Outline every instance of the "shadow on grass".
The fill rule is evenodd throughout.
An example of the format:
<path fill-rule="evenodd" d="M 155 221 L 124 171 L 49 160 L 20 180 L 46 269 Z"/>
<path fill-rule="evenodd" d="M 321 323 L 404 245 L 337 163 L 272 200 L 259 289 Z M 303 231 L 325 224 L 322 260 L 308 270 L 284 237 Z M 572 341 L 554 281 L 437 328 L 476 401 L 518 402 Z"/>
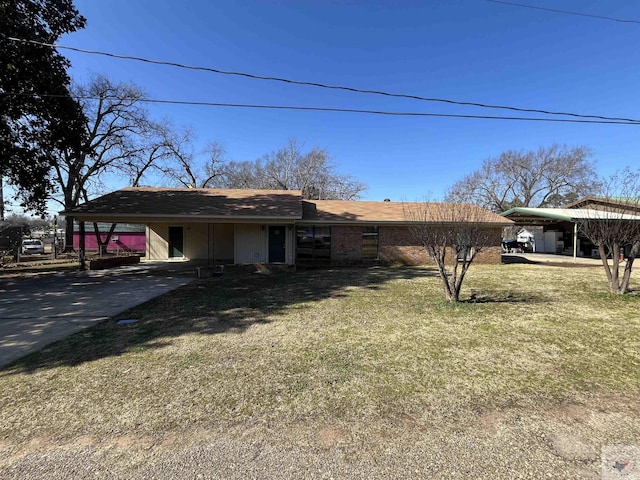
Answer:
<path fill-rule="evenodd" d="M 352 287 L 379 289 L 387 282 L 437 276 L 435 269 L 413 267 L 371 267 L 366 268 L 324 269 L 293 272 L 274 272 L 267 274 L 249 273 L 240 269 L 227 273 L 223 276 L 199 280 L 136 307 L 93 327 L 51 344 L 40 351 L 26 356 L 4 367 L 1 375 L 9 375 L 62 366 L 73 366 L 103 358 L 116 357 L 126 352 L 147 351 L 162 348 L 171 344 L 171 339 L 187 334 L 213 335 L 227 332 L 241 333 L 251 326 L 268 323 L 276 316 L 285 314 L 287 310 L 312 302 L 346 295 L 346 290 Z M 118 324 L 121 319 L 133 319 L 133 323 Z"/>
<path fill-rule="evenodd" d="M 523 292 L 518 294 L 510 293 L 502 295 L 491 295 L 493 296 L 472 293 L 470 298 L 460 301 L 460 303 L 470 304 L 509 303 L 543 303 L 548 302 L 548 298 L 536 293 L 527 293 Z"/>
<path fill-rule="evenodd" d="M 501 259 L 501 264 L 538 264 L 540 263 L 529 259 L 522 256 L 516 255 L 502 254 Z"/>

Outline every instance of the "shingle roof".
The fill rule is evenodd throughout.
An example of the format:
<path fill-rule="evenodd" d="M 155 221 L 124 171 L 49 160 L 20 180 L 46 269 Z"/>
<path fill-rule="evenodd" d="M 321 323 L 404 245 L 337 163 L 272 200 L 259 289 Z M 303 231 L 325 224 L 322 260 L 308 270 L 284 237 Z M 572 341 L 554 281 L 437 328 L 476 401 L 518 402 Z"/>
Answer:
<path fill-rule="evenodd" d="M 75 208 L 60 213 L 64 215 L 70 215 L 80 219 L 84 217 L 98 217 L 103 218 L 114 217 L 198 217 L 210 219 L 231 218 L 261 218 L 298 219 L 302 217 L 302 199 L 300 191 L 219 189 L 156 188 L 146 187 L 132 187 L 121 189 L 92 200 Z"/>
<path fill-rule="evenodd" d="M 609 209 L 614 208 L 622 210 L 628 210 L 631 212 L 640 212 L 640 198 L 588 196 L 568 204 L 563 207 L 567 209 L 590 208 L 594 208 L 598 209 L 607 208 Z"/>
<path fill-rule="evenodd" d="M 145 225 L 137 224 L 132 224 L 118 223 L 114 230 L 114 234 L 131 233 L 145 233 Z M 112 224 L 103 222 L 97 222 L 98 226 L 98 231 L 102 233 L 106 233 L 110 231 Z M 87 232 L 94 232 L 94 228 L 92 224 L 86 226 Z M 74 223 L 74 232 L 79 232 L 79 224 Z"/>
<path fill-rule="evenodd" d="M 511 221 L 494 213 L 475 205 L 468 204 L 408 202 L 311 200 L 303 202 L 303 221 L 307 222 L 348 223 L 406 223 L 418 214 L 419 219 L 428 222 L 443 221 L 447 219 L 454 221 L 472 221 L 481 223 L 500 224 L 509 225 Z"/>
<path fill-rule="evenodd" d="M 221 189 L 204 189 L 129 187 L 104 195 L 60 214 L 72 216 L 78 220 L 99 221 L 115 221 L 125 223 L 180 220 L 222 221 L 226 220 L 249 221 L 297 221 L 319 223 L 367 223 L 371 224 L 396 223 L 406 223 L 412 220 L 411 215 L 407 216 L 406 211 L 419 212 L 419 220 L 428 222 L 443 221 L 467 221 L 491 224 L 511 224 L 510 220 L 474 205 L 445 203 L 417 203 L 366 201 L 302 200 L 301 191 Z"/>

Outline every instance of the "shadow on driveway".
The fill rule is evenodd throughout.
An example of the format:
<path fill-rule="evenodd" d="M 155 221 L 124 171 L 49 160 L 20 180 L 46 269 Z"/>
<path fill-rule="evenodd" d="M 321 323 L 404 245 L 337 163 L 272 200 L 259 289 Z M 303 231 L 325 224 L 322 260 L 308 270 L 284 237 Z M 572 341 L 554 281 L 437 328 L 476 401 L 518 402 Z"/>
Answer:
<path fill-rule="evenodd" d="M 437 276 L 437 271 L 431 268 L 409 267 L 373 267 L 367 268 L 324 269 L 293 272 L 273 272 L 269 274 L 248 273 L 243 267 L 226 272 L 224 276 L 200 279 L 154 300 L 125 311 L 124 303 L 130 294 L 138 305 L 144 298 L 139 290 L 157 295 L 176 286 L 163 275 L 155 282 L 146 275 L 142 280 L 135 275 L 128 284 L 122 284 L 125 279 L 119 276 L 113 279 L 113 284 L 121 286 L 107 295 L 110 288 L 114 288 L 109 280 L 93 295 L 80 296 L 75 302 L 93 302 L 89 299 L 100 295 L 106 307 L 100 311 L 101 319 L 120 312 L 116 317 L 100 323 L 98 319 L 85 326 L 98 325 L 49 346 L 6 367 L 4 375 L 62 366 L 71 366 L 111 356 L 118 356 L 133 349 L 152 349 L 164 347 L 174 338 L 190 333 L 212 335 L 224 332 L 241 333 L 252 325 L 271 322 L 275 316 L 287 314 L 291 307 L 328 298 L 338 298 L 347 294 L 348 289 L 353 287 L 377 289 L 387 282 Z M 82 283 L 82 290 L 91 288 L 91 281 L 79 276 L 75 283 Z M 135 319 L 136 323 L 118 324 L 118 319 Z M 176 284 L 187 283 L 190 279 L 176 278 Z M 107 304 L 118 302 L 111 312 L 106 308 Z M 93 308 L 87 304 L 85 312 Z M 83 305 L 75 305 L 79 310 Z"/>
<path fill-rule="evenodd" d="M 81 330 L 95 325 L 119 313 L 186 284 L 195 279 L 195 267 L 185 271 L 186 266 L 166 266 L 156 263 L 145 263 L 108 270 L 94 271 L 74 271 L 18 275 L 14 274 L 0 277 L 0 368 L 25 355 Z"/>

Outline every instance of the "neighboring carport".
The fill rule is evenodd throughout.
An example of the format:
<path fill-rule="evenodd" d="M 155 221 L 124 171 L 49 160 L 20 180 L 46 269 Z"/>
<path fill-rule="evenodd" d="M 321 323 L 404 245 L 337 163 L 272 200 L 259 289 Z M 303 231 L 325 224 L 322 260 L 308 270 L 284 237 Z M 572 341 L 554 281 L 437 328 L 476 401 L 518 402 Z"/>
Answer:
<path fill-rule="evenodd" d="M 616 219 L 636 221 L 640 221 L 640 216 L 585 208 L 541 208 L 516 207 L 500 214 L 511 220 L 518 226 L 542 227 L 544 232 L 555 232 L 559 235 L 555 240 L 571 247 L 574 261 L 581 250 L 584 254 L 587 248 L 595 248 L 592 242 L 580 232 L 579 225 L 582 220 L 597 219 Z M 551 253 L 550 249 L 545 249 L 545 253 Z M 563 253 L 557 251 L 554 253 Z"/>

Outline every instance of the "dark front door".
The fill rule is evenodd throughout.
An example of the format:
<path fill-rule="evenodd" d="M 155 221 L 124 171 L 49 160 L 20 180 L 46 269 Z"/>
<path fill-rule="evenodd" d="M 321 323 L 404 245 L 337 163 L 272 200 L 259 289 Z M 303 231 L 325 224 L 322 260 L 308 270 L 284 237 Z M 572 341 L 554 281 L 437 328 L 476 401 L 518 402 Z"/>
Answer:
<path fill-rule="evenodd" d="M 269 226 L 269 263 L 281 263 L 285 262 L 286 226 Z"/>
<path fill-rule="evenodd" d="M 169 254 L 169 258 L 183 257 L 183 227 L 179 226 L 170 226 L 168 233 Z"/>

